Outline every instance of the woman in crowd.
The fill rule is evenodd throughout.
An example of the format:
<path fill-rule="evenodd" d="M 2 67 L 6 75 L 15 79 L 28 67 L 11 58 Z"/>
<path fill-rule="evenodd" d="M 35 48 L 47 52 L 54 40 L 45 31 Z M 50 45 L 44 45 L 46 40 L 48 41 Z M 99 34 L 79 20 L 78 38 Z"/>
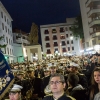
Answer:
<path fill-rule="evenodd" d="M 93 99 L 98 97 L 97 96 L 96 93 L 97 95 L 100 91 L 100 67 L 96 67 L 93 72 L 92 75 L 91 83 L 90 92 L 90 100 L 95 100 Z M 98 100 L 99 99 L 97 99 L 97 100 Z"/>

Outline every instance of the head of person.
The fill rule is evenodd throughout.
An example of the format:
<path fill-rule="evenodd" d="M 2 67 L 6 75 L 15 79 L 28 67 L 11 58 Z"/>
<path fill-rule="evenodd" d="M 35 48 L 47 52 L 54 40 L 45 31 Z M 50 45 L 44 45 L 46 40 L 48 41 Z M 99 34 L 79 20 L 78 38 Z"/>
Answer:
<path fill-rule="evenodd" d="M 41 65 L 39 63 L 37 66 L 37 69 L 41 69 Z"/>
<path fill-rule="evenodd" d="M 50 71 L 47 67 L 45 70 L 44 68 L 44 75 L 45 77 L 50 75 Z"/>
<path fill-rule="evenodd" d="M 34 78 L 34 73 L 35 75 L 34 71 L 35 70 L 30 68 L 27 72 L 28 77 L 30 78 Z"/>
<path fill-rule="evenodd" d="M 100 67 L 96 67 L 93 72 L 92 75 L 91 84 L 93 85 L 100 84 Z"/>
<path fill-rule="evenodd" d="M 86 61 L 84 61 L 84 66 L 87 66 L 88 64 L 88 62 Z"/>
<path fill-rule="evenodd" d="M 77 86 L 77 85 L 79 81 L 79 77 L 74 73 L 69 73 L 68 76 L 67 83 L 68 81 L 68 86 L 74 87 Z"/>
<path fill-rule="evenodd" d="M 19 85 L 16 84 L 15 83 L 9 92 L 9 99 L 12 100 L 21 100 L 21 90 L 23 87 Z"/>
<path fill-rule="evenodd" d="M 56 73 L 56 69 L 57 71 L 56 66 L 50 66 L 50 71 L 51 75 Z"/>
<path fill-rule="evenodd" d="M 58 73 L 54 73 L 56 74 L 51 75 L 49 82 L 49 86 L 51 91 L 52 91 L 53 94 L 60 94 L 64 93 L 65 85 L 66 87 L 64 76 Z"/>
<path fill-rule="evenodd" d="M 79 65 L 74 63 L 71 63 L 70 66 L 70 72 L 75 73 L 79 72 L 78 71 Z"/>

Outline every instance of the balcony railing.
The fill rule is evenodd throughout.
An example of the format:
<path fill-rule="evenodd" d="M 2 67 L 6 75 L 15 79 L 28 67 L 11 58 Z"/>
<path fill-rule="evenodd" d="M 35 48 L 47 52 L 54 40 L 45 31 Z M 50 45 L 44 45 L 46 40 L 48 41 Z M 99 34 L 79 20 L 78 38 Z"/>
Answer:
<path fill-rule="evenodd" d="M 100 13 L 100 8 L 95 8 L 94 10 L 94 8 L 90 10 L 87 12 L 88 17 L 90 17 L 94 14 L 96 13 Z"/>
<path fill-rule="evenodd" d="M 54 44 L 54 48 L 56 46 L 58 46 L 58 44 Z"/>
<path fill-rule="evenodd" d="M 57 40 L 57 38 L 53 38 L 53 40 Z"/>
<path fill-rule="evenodd" d="M 62 46 L 65 46 L 66 44 L 67 43 L 63 43 Z"/>
<path fill-rule="evenodd" d="M 100 0 L 87 0 L 85 4 L 87 8 L 88 7 L 92 5 L 92 2 L 97 2 L 95 1 L 99 2 Z"/>
<path fill-rule="evenodd" d="M 51 54 L 51 51 L 47 51 L 47 54 Z"/>
<path fill-rule="evenodd" d="M 96 19 L 92 20 L 89 24 L 89 27 L 93 27 L 95 25 L 100 25 L 100 19 Z"/>
<path fill-rule="evenodd" d="M 46 48 L 50 47 L 50 45 L 46 45 Z"/>

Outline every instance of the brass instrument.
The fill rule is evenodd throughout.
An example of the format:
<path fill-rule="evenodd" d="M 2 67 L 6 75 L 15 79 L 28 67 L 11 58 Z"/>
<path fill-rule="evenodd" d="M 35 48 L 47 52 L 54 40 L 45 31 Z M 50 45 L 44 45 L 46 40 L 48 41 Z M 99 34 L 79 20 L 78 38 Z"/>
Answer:
<path fill-rule="evenodd" d="M 48 85 L 47 85 L 44 91 L 44 92 L 46 95 L 51 94 L 50 86 Z"/>

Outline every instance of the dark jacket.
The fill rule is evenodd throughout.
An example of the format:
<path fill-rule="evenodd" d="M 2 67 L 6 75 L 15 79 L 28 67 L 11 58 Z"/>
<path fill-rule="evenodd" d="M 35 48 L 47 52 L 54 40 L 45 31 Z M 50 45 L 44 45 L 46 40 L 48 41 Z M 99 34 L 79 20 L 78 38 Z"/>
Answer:
<path fill-rule="evenodd" d="M 70 95 L 76 99 L 77 100 L 87 100 L 86 91 L 82 86 L 78 84 L 78 85 L 73 88 L 68 88 L 69 95 Z"/>
<path fill-rule="evenodd" d="M 59 98 L 56 100 L 77 100 L 73 98 L 74 97 L 68 96 L 64 94 L 65 95 L 63 95 Z M 42 100 L 55 100 L 53 96 L 54 95 L 50 95 L 43 98 L 45 99 Z"/>

